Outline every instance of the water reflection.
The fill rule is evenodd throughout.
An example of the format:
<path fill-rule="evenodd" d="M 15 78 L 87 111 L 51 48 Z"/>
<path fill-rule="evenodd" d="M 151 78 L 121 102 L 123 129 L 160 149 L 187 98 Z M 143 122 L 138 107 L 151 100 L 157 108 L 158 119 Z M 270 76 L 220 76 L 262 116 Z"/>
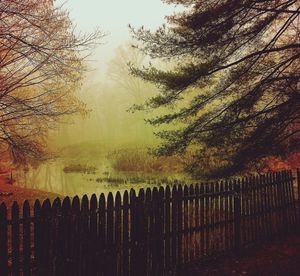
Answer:
<path fill-rule="evenodd" d="M 94 193 L 98 195 L 102 193 L 107 194 L 112 191 L 114 195 L 118 191 L 123 192 L 132 188 L 138 189 L 156 186 L 166 185 L 166 183 L 162 184 L 157 183 L 153 184 L 146 181 L 142 183 L 131 183 L 128 181 L 113 183 L 105 181 L 106 178 L 115 177 L 115 179 L 127 179 L 135 174 L 118 174 L 112 170 L 106 160 L 98 160 L 101 162 L 97 162 L 97 171 L 95 174 L 77 173 L 65 173 L 63 170 L 66 164 L 64 159 L 58 159 L 58 160 L 47 162 L 34 169 L 32 168 L 27 171 L 21 170 L 17 171 L 14 176 L 17 181 L 17 185 L 28 188 L 32 188 L 55 193 L 65 196 L 76 196 L 74 195 L 82 196 L 86 193 L 89 197 Z M 151 178 L 149 177 L 155 178 L 155 175 L 147 175 L 146 177 Z M 182 177 L 174 175 L 172 179 Z M 95 165 L 95 163 L 90 163 L 90 165 Z"/>

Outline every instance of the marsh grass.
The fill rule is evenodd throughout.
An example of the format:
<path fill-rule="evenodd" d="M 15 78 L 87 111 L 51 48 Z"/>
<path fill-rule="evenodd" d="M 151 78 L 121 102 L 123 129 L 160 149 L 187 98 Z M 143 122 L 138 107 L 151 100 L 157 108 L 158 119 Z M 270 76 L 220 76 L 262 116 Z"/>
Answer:
<path fill-rule="evenodd" d="M 135 171 L 147 173 L 166 173 L 170 172 L 175 173 L 181 173 L 184 171 L 184 167 L 181 158 L 177 156 L 159 157 L 152 156 L 148 154 L 146 149 L 122 149 L 113 151 L 108 154 L 108 158 L 111 160 L 113 169 L 117 171 L 124 171 L 126 172 Z"/>
<path fill-rule="evenodd" d="M 64 167 L 63 170 L 66 173 L 78 173 L 95 174 L 97 170 L 98 169 L 94 166 L 91 166 L 79 164 L 71 164 Z"/>

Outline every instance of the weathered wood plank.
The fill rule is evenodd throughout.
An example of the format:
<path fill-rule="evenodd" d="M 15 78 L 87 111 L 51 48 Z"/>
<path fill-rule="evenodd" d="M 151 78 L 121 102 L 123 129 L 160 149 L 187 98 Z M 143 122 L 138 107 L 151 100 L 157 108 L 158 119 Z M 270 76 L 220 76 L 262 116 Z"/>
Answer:
<path fill-rule="evenodd" d="M 28 201 L 26 200 L 23 205 L 23 270 L 24 276 L 28 276 L 31 275 L 31 232 L 30 213 L 30 206 Z M 1 276 L 1 272 L 0 270 L 0 274 Z M 1 232 L 0 235 L 1 237 Z"/>
<path fill-rule="evenodd" d="M 41 225 L 41 234 L 40 232 L 42 242 L 42 246 L 40 258 L 40 261 L 44 275 L 48 275 L 47 274 L 51 268 L 50 256 L 51 248 L 51 240 L 53 239 L 51 235 L 51 208 L 51 204 L 49 199 L 46 199 L 43 203 L 41 209 L 41 215 L 40 219 Z"/>
<path fill-rule="evenodd" d="M 106 253 L 107 257 L 106 269 L 107 275 L 111 275 L 112 276 L 116 275 L 115 254 L 115 240 L 114 219 L 114 200 L 113 195 L 111 192 L 108 194 L 107 201 L 107 230 L 106 234 L 107 240 L 107 249 Z"/>
<path fill-rule="evenodd" d="M 90 202 L 90 215 L 89 234 L 88 249 L 88 253 L 90 257 L 87 264 L 88 268 L 88 275 L 97 275 L 97 255 L 98 235 L 98 213 L 97 215 L 98 205 L 97 197 L 94 193 L 91 197 Z"/>
<path fill-rule="evenodd" d="M 19 275 L 20 271 L 20 233 L 19 214 L 19 207 L 17 203 L 18 202 L 14 202 L 12 206 L 12 274 L 15 275 Z"/>
<path fill-rule="evenodd" d="M 205 254 L 205 208 L 204 191 L 204 185 L 202 182 L 200 185 L 200 224 L 201 228 L 200 237 L 200 255 L 202 258 Z"/>
<path fill-rule="evenodd" d="M 41 275 L 43 272 L 42 264 L 41 260 L 42 250 L 43 240 L 42 242 L 41 227 L 41 205 L 39 200 L 36 200 L 34 206 L 34 256 L 36 267 L 37 274 Z"/>
<path fill-rule="evenodd" d="M 166 273 L 169 274 L 171 273 L 171 227 L 171 216 L 170 218 L 171 210 L 170 208 L 171 204 L 171 191 L 169 185 L 167 185 L 165 195 L 165 261 Z"/>
<path fill-rule="evenodd" d="M 81 228 L 80 220 L 81 222 L 80 204 L 80 200 L 78 196 L 76 196 L 72 199 L 71 212 L 71 224 L 72 230 L 70 234 L 71 244 L 72 244 L 71 249 L 71 258 L 72 264 L 71 268 L 70 275 L 78 275 L 80 271 L 80 261 L 81 235 L 81 231 L 80 226 Z"/>
<path fill-rule="evenodd" d="M 0 206 L 0 275 L 7 275 L 8 273 L 8 229 L 7 212 L 7 208 L 6 206 L 3 202 Z"/>
<path fill-rule="evenodd" d="M 184 226 L 183 230 L 184 232 L 183 236 L 184 244 L 184 259 L 183 263 L 185 264 L 189 262 L 189 244 L 188 239 L 189 233 L 189 224 L 188 226 L 189 219 L 189 215 L 188 200 L 188 196 L 189 194 L 187 185 L 184 185 L 183 196 L 183 201 L 184 205 L 183 214 Z"/>
<path fill-rule="evenodd" d="M 200 212 L 199 214 L 200 208 L 199 210 L 200 204 L 200 191 L 199 186 L 197 183 L 195 186 L 195 210 L 194 214 L 195 218 L 195 228 L 199 229 L 200 225 Z M 194 232 L 195 249 L 195 253 L 194 257 L 197 261 L 200 257 L 200 232 L 202 232 L 198 230 Z"/>
<path fill-rule="evenodd" d="M 172 189 L 172 251 L 171 249 L 172 255 L 172 269 L 174 272 L 177 268 L 178 262 L 178 246 L 177 242 L 178 220 L 178 196 L 177 187 L 174 185 Z"/>
<path fill-rule="evenodd" d="M 177 208 L 177 216 L 175 223 L 177 226 L 177 263 L 176 261 L 177 266 L 177 270 L 180 270 L 182 266 L 183 262 L 183 258 L 184 254 L 183 249 L 183 225 L 184 227 L 183 210 L 184 206 L 183 201 L 183 189 L 181 184 L 179 184 L 177 190 L 176 199 L 174 204 L 176 205 L 175 208 Z"/>
<path fill-rule="evenodd" d="M 115 247 L 116 255 L 115 253 L 116 262 L 115 260 L 116 269 L 116 273 L 117 275 L 121 275 L 121 264 L 122 252 L 121 248 L 122 232 L 122 219 L 121 200 L 121 196 L 120 192 L 118 192 L 116 193 L 115 202 Z"/>
<path fill-rule="evenodd" d="M 130 275 L 129 258 L 130 254 L 129 247 L 129 196 L 127 191 L 125 191 L 123 195 L 123 244 L 122 242 L 123 250 L 123 265 L 122 267 L 123 275 L 126 276 Z"/>

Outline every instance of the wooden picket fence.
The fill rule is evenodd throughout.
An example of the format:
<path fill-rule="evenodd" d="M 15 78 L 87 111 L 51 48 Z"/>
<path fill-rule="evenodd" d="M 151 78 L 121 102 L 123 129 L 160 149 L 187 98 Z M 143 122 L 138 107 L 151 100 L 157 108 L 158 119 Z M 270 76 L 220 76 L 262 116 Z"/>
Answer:
<path fill-rule="evenodd" d="M 67 196 L 62 202 L 58 198 L 51 204 L 48 199 L 41 204 L 37 199 L 32 209 L 25 201 L 21 211 L 15 202 L 9 210 L 3 203 L 0 208 L 0 275 L 173 275 L 188 263 L 203 260 L 208 257 L 237 252 L 262 241 L 272 239 L 295 230 L 299 224 L 298 202 L 295 198 L 298 194 L 294 193 L 293 178 L 291 171 L 286 171 L 253 177 L 248 177 L 236 180 L 192 185 L 178 185 L 142 190 L 136 194 L 134 190 L 127 191 L 122 195 L 118 192 L 114 197 L 111 192 L 106 198 L 102 193 L 98 199 L 94 194 L 89 200 L 86 195 L 80 200 L 77 196 L 71 200 Z M 298 170 L 298 182 L 300 174 Z"/>

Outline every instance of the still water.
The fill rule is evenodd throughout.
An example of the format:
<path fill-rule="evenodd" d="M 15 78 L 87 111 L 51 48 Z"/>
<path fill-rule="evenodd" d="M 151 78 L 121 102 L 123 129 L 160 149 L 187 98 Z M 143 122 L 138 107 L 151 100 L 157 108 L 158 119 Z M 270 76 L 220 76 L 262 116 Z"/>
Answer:
<path fill-rule="evenodd" d="M 88 164 L 96 167 L 96 171 L 93 173 L 71 172 L 65 172 L 64 169 L 66 166 L 66 160 L 62 159 L 58 159 L 41 164 L 39 167 L 26 170 L 19 170 L 14 173 L 14 177 L 18 186 L 52 192 L 64 196 L 68 196 L 72 197 L 76 195 L 81 196 L 86 195 L 90 196 L 95 193 L 97 195 L 103 193 L 107 195 L 111 191 L 114 195 L 118 190 L 122 193 L 126 190 L 133 188 L 137 191 L 141 188 L 144 188 L 158 186 L 165 186 L 167 183 L 171 185 L 179 179 L 183 179 L 183 175 L 170 174 L 166 175 L 144 174 L 136 172 L 115 172 L 111 167 L 108 161 L 104 158 L 95 162 Z"/>

